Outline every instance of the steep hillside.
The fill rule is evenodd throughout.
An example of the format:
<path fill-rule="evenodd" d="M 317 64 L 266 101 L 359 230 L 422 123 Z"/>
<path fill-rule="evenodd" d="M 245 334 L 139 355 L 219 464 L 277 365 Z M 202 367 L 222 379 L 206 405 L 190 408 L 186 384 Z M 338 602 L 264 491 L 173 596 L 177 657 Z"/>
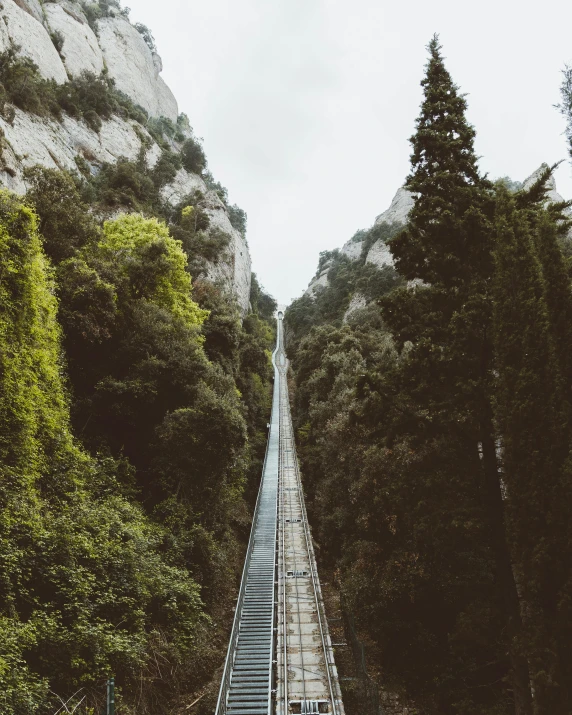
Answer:
<path fill-rule="evenodd" d="M 91 3 L 2 0 L 0 15 L 0 347 L 0 709 L 3 715 L 49 715 L 63 711 L 90 714 L 104 710 L 107 677 L 115 677 L 117 709 L 124 714 L 155 715 L 212 710 L 213 680 L 223 661 L 250 518 L 265 449 L 267 419 L 270 411 L 275 302 L 251 274 L 244 210 L 229 204 L 227 190 L 208 173 L 205 152 L 160 76 L 161 63 L 148 28 L 130 25 L 126 12 L 115 1 Z"/>
<path fill-rule="evenodd" d="M 307 316 L 306 324 L 320 322 L 321 306 L 327 307 L 327 319 L 345 322 L 357 310 L 363 309 L 380 295 L 379 288 L 372 288 L 376 283 L 380 286 L 392 276 L 399 280 L 391 269 L 395 263 L 390 248 L 390 239 L 405 227 L 415 198 L 407 188 L 401 186 L 396 193 L 388 209 L 378 215 L 370 229 L 360 230 L 339 249 L 323 252 L 320 256 L 317 272 L 310 282 L 302 298 L 294 302 L 290 308 L 290 331 L 294 330 L 294 314 L 303 311 Z M 530 188 L 549 166 L 543 164 L 523 182 L 512 182 L 509 178 L 503 179 L 513 190 Z M 557 191 L 555 177 L 551 174 L 547 180 L 546 201 L 555 204 L 566 201 Z M 562 238 L 562 247 L 569 253 L 572 245 L 572 229 L 569 229 L 566 236 Z M 572 209 L 565 208 L 564 214 L 572 217 Z M 311 319 L 309 314 L 316 314 Z"/>
<path fill-rule="evenodd" d="M 411 172 L 388 211 L 339 250 L 322 253 L 316 275 L 307 292 L 286 310 L 287 347 L 293 370 L 295 416 L 305 489 L 320 556 L 336 576 L 346 612 L 366 645 L 366 665 L 381 689 L 412 705 L 391 711 L 429 715 L 547 715 L 570 712 L 572 705 L 571 599 L 572 595 L 571 467 L 572 421 L 572 301 L 570 255 L 570 203 L 560 200 L 549 167 L 543 166 L 522 184 L 505 178 L 494 183 L 480 173 L 474 147 L 475 131 L 465 118 L 466 100 L 447 73 L 437 36 L 430 41 L 421 108 L 412 142 Z M 570 71 L 563 89 L 569 131 L 572 121 Z M 358 711 L 372 707 L 369 689 Z"/>
<path fill-rule="evenodd" d="M 121 158 L 134 162 L 143 157 L 148 173 L 156 168 L 165 153 L 180 154 L 186 143 L 197 144 L 185 115 L 179 115 L 175 98 L 160 76 L 162 64 L 148 28 L 132 26 L 126 12 L 113 2 L 85 3 L 69 0 L 41 3 L 37 0 L 3 0 L 0 11 L 0 49 L 3 59 L 0 128 L 2 140 L 0 183 L 19 194 L 26 192 L 25 169 L 38 165 L 50 168 L 97 175 L 102 167 Z M 209 268 L 208 279 L 222 282 L 234 293 L 244 315 L 248 309 L 251 270 L 248 246 L 242 231 L 232 224 L 225 192 L 203 172 L 205 167 L 187 162 L 161 178 L 161 198 L 167 206 L 175 206 L 197 191 L 204 195 L 203 209 L 210 218 L 211 230 L 223 232 L 228 238 L 226 249 Z M 26 61 L 27 74 L 17 62 L 8 60 L 12 57 Z"/>

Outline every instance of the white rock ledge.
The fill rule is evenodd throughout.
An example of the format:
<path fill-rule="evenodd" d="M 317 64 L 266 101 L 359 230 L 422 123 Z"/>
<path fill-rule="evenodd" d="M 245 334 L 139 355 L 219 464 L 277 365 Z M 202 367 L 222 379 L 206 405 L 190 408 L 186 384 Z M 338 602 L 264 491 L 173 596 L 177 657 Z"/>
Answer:
<path fill-rule="evenodd" d="M 159 75 L 160 62 L 158 62 L 138 31 L 126 19 L 119 17 L 109 17 L 98 20 L 99 42 L 110 77 L 115 80 L 117 88 L 122 91 L 154 117 L 165 116 L 173 121 L 177 121 L 178 109 L 175 97 Z"/>
<path fill-rule="evenodd" d="M 13 0 L 0 0 L 0 17 L 4 28 L 0 30 L 0 42 L 3 51 L 10 46 L 20 47 L 20 54 L 31 59 L 38 67 L 42 76 L 47 79 L 53 79 L 60 84 L 65 83 L 68 79 L 65 67 L 46 29 L 37 19 L 17 5 Z M 10 44 L 6 45 L 8 39 Z"/>
<path fill-rule="evenodd" d="M 64 4 L 49 3 L 45 5 L 46 20 L 51 31 L 60 33 L 64 40 L 61 52 L 66 70 L 70 76 L 78 76 L 85 71 L 98 75 L 104 70 L 103 54 L 94 33 L 87 23 L 81 22 L 76 14 L 71 14 Z"/>

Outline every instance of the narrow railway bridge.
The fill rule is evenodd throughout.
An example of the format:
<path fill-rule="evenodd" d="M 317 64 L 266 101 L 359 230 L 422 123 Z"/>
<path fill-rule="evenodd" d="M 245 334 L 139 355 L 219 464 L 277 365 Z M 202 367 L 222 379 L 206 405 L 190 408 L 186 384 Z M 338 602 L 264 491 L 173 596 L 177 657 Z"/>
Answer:
<path fill-rule="evenodd" d="M 277 318 L 277 342 L 273 357 L 275 373 L 271 421 L 262 476 L 218 701 L 215 715 L 305 715 L 321 713 L 344 715 L 341 693 L 324 608 L 301 482 L 288 397 L 287 372 L 288 364 L 283 345 L 283 314 L 279 312 Z"/>

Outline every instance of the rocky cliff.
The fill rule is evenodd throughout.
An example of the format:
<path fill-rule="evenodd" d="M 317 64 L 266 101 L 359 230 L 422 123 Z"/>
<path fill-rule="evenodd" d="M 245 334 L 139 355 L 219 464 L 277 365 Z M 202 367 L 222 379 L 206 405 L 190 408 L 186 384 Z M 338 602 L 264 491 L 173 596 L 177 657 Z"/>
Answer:
<path fill-rule="evenodd" d="M 125 11 L 113 3 L 82 3 L 70 0 L 43 1 L 39 0 L 0 0 L 0 53 L 12 50 L 34 62 L 43 78 L 62 85 L 86 72 L 99 76 L 103 73 L 114 82 L 115 87 L 152 118 L 163 117 L 176 124 L 179 116 L 176 99 L 161 77 L 162 63 L 151 42 L 130 22 Z M 162 149 L 140 121 L 114 115 L 102 120 L 99 130 L 64 111 L 60 117 L 41 116 L 14 107 L 0 115 L 1 156 L 0 167 L 0 184 L 20 194 L 26 191 L 25 169 L 35 165 L 77 171 L 79 159 L 94 175 L 107 163 L 115 163 L 121 156 L 134 161 L 144 152 L 148 168 L 154 167 L 161 157 Z M 227 234 L 229 241 L 225 254 L 208 270 L 210 280 L 222 281 L 235 295 L 243 313 L 248 310 L 251 275 L 250 256 L 245 237 L 231 225 L 225 205 L 216 192 L 209 189 L 200 175 L 179 168 L 174 180 L 162 189 L 162 197 L 174 206 L 196 189 L 205 195 L 204 206 L 212 227 Z M 190 136 L 190 128 L 180 121 L 177 126 L 183 138 Z M 172 150 L 176 151 L 181 148 L 171 139 Z"/>
<path fill-rule="evenodd" d="M 388 209 L 376 217 L 373 227 L 383 224 L 390 224 L 405 225 L 410 211 L 414 203 L 413 194 L 403 187 L 399 187 Z M 393 259 L 388 245 L 383 239 L 379 239 L 368 248 L 366 262 L 381 268 L 385 265 L 393 265 Z M 359 231 L 354 237 L 345 243 L 339 252 L 353 261 L 361 257 L 367 231 Z M 306 295 L 314 295 L 320 288 L 328 286 L 328 273 L 332 264 L 330 260 L 321 267 L 319 272 L 311 281 L 305 292 Z M 554 176 L 551 176 L 548 182 L 547 200 L 551 202 L 561 202 L 565 200 L 557 191 Z M 528 177 L 524 182 L 515 185 L 519 187 L 529 188 L 549 166 L 543 163 L 539 168 Z M 352 298 L 346 317 L 353 311 L 365 306 L 366 302 L 364 297 L 357 292 Z M 568 237 L 572 242 L 572 228 Z M 568 209 L 569 214 L 572 215 L 572 209 Z"/>

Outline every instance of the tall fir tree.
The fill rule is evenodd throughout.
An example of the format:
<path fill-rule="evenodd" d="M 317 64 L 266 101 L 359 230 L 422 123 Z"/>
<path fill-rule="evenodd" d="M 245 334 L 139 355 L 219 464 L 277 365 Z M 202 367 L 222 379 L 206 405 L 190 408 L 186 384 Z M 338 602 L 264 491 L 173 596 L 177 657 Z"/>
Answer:
<path fill-rule="evenodd" d="M 481 211 L 487 198 L 483 191 L 490 184 L 479 174 L 474 147 L 475 130 L 467 121 L 465 115 L 467 104 L 445 67 L 437 35 L 429 42 L 429 60 L 426 67 L 426 74 L 421 83 L 424 93 L 420 116 L 416 122 L 416 134 L 410 139 L 413 149 L 411 160 L 412 170 L 404 185 L 417 196 L 406 228 L 390 243 L 397 270 L 408 279 L 420 279 L 430 284 L 451 287 L 472 279 L 480 261 L 488 256 L 482 240 L 483 218 Z M 488 270 L 486 260 L 481 269 Z"/>
<path fill-rule="evenodd" d="M 524 193 L 513 197 L 501 189 L 498 196 L 495 226 L 495 267 L 493 284 L 494 398 L 495 418 L 502 445 L 503 482 L 506 493 L 507 534 L 518 578 L 524 624 L 523 650 L 528 660 L 533 693 L 534 712 L 538 715 L 571 711 L 570 674 L 572 670 L 568 642 L 570 631 L 570 571 L 571 550 L 569 516 L 572 511 L 568 457 L 570 446 L 569 349 L 572 332 L 569 318 L 572 298 L 557 237 L 565 223 L 559 221 L 559 206 L 543 208 L 543 191 L 538 195 Z"/>
<path fill-rule="evenodd" d="M 396 291 L 383 301 L 384 318 L 401 345 L 407 340 L 414 342 L 405 363 L 410 379 L 405 387 L 430 417 L 434 430 L 437 422 L 453 439 L 460 430 L 464 437 L 458 443 L 474 444 L 466 453 L 480 453 L 480 498 L 488 522 L 486 531 L 495 562 L 495 577 L 504 614 L 503 636 L 508 656 L 506 666 L 516 715 L 531 715 L 532 707 L 528 663 L 522 649 L 523 631 L 520 603 L 506 536 L 505 510 L 497 452 L 497 437 L 491 400 L 493 382 L 490 280 L 493 270 L 493 249 L 494 194 L 491 184 L 479 174 L 474 147 L 475 132 L 465 118 L 466 100 L 459 93 L 444 65 L 437 36 L 430 41 L 426 76 L 423 81 L 424 96 L 416 133 L 412 138 L 412 171 L 405 184 L 416 196 L 407 228 L 389 243 L 397 268 L 409 280 L 421 279 L 423 285 Z"/>

